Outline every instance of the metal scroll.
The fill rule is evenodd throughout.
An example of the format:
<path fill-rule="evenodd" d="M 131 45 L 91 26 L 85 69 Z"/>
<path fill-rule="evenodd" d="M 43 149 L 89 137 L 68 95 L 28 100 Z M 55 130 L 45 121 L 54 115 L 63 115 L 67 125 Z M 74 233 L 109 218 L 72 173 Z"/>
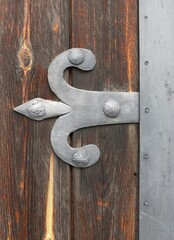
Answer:
<path fill-rule="evenodd" d="M 40 121 L 46 118 L 61 116 L 56 120 L 51 133 L 51 140 L 52 146 L 56 154 L 64 161 L 75 167 L 86 168 L 96 163 L 100 156 L 100 151 L 98 147 L 92 144 L 78 148 L 72 148 L 67 141 L 69 134 L 81 128 L 99 125 L 106 125 L 124 123 L 134 123 L 139 121 L 139 93 L 115 92 L 106 92 L 88 91 L 74 88 L 67 83 L 64 79 L 64 72 L 66 68 L 75 67 L 84 71 L 88 71 L 94 68 L 96 62 L 94 54 L 90 50 L 73 48 L 62 53 L 55 58 L 50 65 L 48 71 L 48 79 L 51 89 L 62 102 L 57 102 L 36 98 L 15 108 L 14 110 L 34 120 Z"/>

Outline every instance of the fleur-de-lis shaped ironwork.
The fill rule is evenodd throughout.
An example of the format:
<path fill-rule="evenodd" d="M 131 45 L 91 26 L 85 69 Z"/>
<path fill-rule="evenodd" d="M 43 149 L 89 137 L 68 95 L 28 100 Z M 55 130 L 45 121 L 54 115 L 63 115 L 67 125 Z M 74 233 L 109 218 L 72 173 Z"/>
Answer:
<path fill-rule="evenodd" d="M 92 70 L 97 62 L 94 55 L 90 50 L 79 48 L 73 48 L 62 53 L 55 58 L 50 65 L 48 71 L 48 81 L 51 89 L 62 102 L 46 100 L 41 98 L 35 98 L 13 109 L 14 110 L 34 120 L 40 121 L 47 118 L 60 116 L 56 121 L 51 132 L 51 142 L 55 153 L 64 161 L 76 167 L 84 168 L 92 165 L 96 163 L 100 156 L 100 151 L 98 147 L 92 144 L 84 146 L 80 148 L 72 148 L 67 141 L 69 134 L 81 128 L 99 125 L 105 125 L 123 123 L 133 123 L 138 122 L 139 117 L 138 114 L 138 100 L 139 96 L 137 92 L 108 92 L 88 91 L 74 88 L 67 83 L 64 78 L 64 72 L 66 68 L 75 67 L 85 71 Z"/>

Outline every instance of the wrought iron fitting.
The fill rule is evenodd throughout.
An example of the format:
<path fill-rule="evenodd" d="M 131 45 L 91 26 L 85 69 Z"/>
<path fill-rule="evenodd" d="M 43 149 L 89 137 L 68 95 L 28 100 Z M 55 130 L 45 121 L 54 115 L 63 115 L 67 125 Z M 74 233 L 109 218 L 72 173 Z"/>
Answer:
<path fill-rule="evenodd" d="M 88 167 L 96 163 L 101 155 L 98 146 L 91 144 L 77 148 L 72 148 L 67 141 L 69 134 L 79 129 L 93 126 L 126 123 L 137 123 L 139 120 L 139 94 L 136 92 L 108 92 L 88 91 L 74 88 L 67 83 L 63 77 L 65 69 L 72 67 L 78 68 L 84 71 L 88 71 L 93 69 L 96 63 L 95 55 L 89 50 L 80 48 L 73 48 L 62 53 L 55 58 L 50 65 L 48 71 L 48 81 L 51 89 L 62 102 L 46 100 L 40 98 L 36 98 L 25 103 L 13 109 L 14 110 L 34 120 L 40 121 L 48 118 L 61 116 L 56 121 L 51 132 L 51 142 L 55 153 L 64 161 L 75 167 L 84 168 Z"/>

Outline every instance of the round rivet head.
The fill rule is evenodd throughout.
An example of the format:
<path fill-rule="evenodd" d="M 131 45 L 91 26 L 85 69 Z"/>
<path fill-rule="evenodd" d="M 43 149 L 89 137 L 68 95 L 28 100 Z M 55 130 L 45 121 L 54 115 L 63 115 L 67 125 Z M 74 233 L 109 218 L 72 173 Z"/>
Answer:
<path fill-rule="evenodd" d="M 45 113 L 45 109 L 42 103 L 37 101 L 33 102 L 27 109 L 28 113 L 32 118 L 39 117 L 43 116 Z"/>
<path fill-rule="evenodd" d="M 149 64 L 149 61 L 145 61 L 144 64 L 147 65 Z"/>
<path fill-rule="evenodd" d="M 145 113 L 149 113 L 149 108 L 146 107 L 145 109 Z"/>
<path fill-rule="evenodd" d="M 149 204 L 149 202 L 145 201 L 144 204 L 146 206 L 150 205 Z"/>
<path fill-rule="evenodd" d="M 115 118 L 118 117 L 118 116 L 120 112 L 120 106 L 118 102 L 114 100 L 108 100 L 105 104 L 103 108 L 103 111 L 105 115 L 111 118 Z"/>
<path fill-rule="evenodd" d="M 144 159 L 148 159 L 149 155 L 148 157 L 148 154 L 145 154 L 144 157 Z"/>
<path fill-rule="evenodd" d="M 74 154 L 72 158 L 72 160 L 75 165 L 79 167 L 85 167 L 89 162 L 89 157 L 87 152 L 83 149 L 84 150 L 80 150 L 75 153 Z"/>
<path fill-rule="evenodd" d="M 72 49 L 69 55 L 69 60 L 72 64 L 77 65 L 81 64 L 84 60 L 85 58 L 85 54 L 83 50 L 81 49 Z"/>

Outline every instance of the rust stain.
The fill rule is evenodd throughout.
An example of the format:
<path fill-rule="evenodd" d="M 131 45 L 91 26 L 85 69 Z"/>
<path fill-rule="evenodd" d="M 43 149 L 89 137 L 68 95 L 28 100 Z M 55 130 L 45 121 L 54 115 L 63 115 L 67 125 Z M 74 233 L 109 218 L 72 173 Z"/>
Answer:
<path fill-rule="evenodd" d="M 24 182 L 23 178 L 22 178 L 19 185 L 20 187 L 21 192 L 25 191 L 24 190 Z"/>
<path fill-rule="evenodd" d="M 23 162 L 22 166 L 20 178 L 19 186 L 20 190 L 20 192 L 21 196 L 23 192 L 25 187 L 25 181 L 24 183 L 25 175 L 25 166 Z M 25 159 L 26 155 L 26 147 L 24 147 L 23 152 L 23 159 Z M 26 135 L 24 138 L 24 143 L 26 143 Z"/>
<path fill-rule="evenodd" d="M 103 207 L 108 207 L 110 205 L 109 202 L 101 200 L 98 200 L 97 203 L 98 206 Z"/>
<path fill-rule="evenodd" d="M 46 226 L 45 224 L 46 229 L 45 240 L 52 240 L 56 239 L 54 237 L 53 222 L 54 224 L 53 218 L 54 200 L 54 155 L 52 152 L 50 159 L 49 179 L 48 184 L 47 198 L 46 213 Z"/>
<path fill-rule="evenodd" d="M 24 22 L 23 27 L 22 40 L 20 45 L 21 45 L 19 52 L 18 50 L 18 54 L 19 64 L 21 68 L 22 68 L 24 72 L 24 76 L 26 76 L 27 72 L 31 70 L 33 63 L 33 53 L 30 38 L 30 33 L 31 29 L 30 22 L 31 21 L 30 16 L 30 0 L 25 0 L 24 5 Z"/>
<path fill-rule="evenodd" d="M 58 33 L 59 29 L 59 24 L 56 22 L 54 22 L 52 26 L 53 32 Z"/>
<path fill-rule="evenodd" d="M 25 179 L 24 181 L 25 177 L 25 167 L 26 151 L 26 145 L 27 139 L 27 135 L 25 132 L 23 140 L 23 151 L 22 158 L 23 160 L 21 166 L 20 180 L 19 183 L 20 196 L 22 197 L 24 193 L 25 185 Z"/>
<path fill-rule="evenodd" d="M 97 216 L 96 219 L 98 221 L 102 221 L 102 217 L 101 216 Z"/>
<path fill-rule="evenodd" d="M 16 210 L 15 215 L 17 223 L 19 223 L 19 212 L 17 211 Z"/>

